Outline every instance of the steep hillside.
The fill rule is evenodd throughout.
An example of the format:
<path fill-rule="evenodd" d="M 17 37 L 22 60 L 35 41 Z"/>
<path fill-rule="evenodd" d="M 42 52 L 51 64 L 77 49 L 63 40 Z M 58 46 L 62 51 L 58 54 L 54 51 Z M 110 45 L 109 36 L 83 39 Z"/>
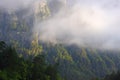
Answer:
<path fill-rule="evenodd" d="M 9 45 L 10 44 L 18 50 L 16 51 L 24 56 L 24 58 L 28 58 L 28 55 L 31 56 L 31 59 L 39 54 L 43 54 L 46 56 L 47 60 L 47 62 L 53 64 L 58 63 L 59 71 L 63 77 L 67 80 L 89 80 L 95 77 L 103 77 L 107 74 L 109 74 L 113 72 L 114 71 L 120 70 L 120 52 L 110 51 L 104 51 L 93 49 L 91 49 L 79 47 L 75 45 L 69 45 L 69 46 L 61 44 L 44 43 L 40 41 L 39 40 L 38 35 L 36 32 L 34 35 L 32 30 L 35 24 L 35 23 L 39 22 L 39 23 L 43 21 L 44 20 L 49 19 L 49 17 L 51 17 L 59 11 L 60 7 L 64 7 L 65 4 L 56 0 L 57 1 L 47 2 L 46 1 L 40 2 L 42 1 L 35 2 L 33 6 L 29 8 L 19 10 L 19 11 L 12 12 L 4 11 L 2 8 L 0 11 L 0 40 L 6 41 Z"/>
<path fill-rule="evenodd" d="M 64 77 L 68 80 L 75 80 L 73 79 L 80 80 L 89 80 L 96 77 L 104 77 L 104 76 L 120 69 L 120 62 L 118 60 L 120 59 L 120 55 L 119 52 L 115 52 L 103 51 L 91 49 L 80 48 L 74 45 L 70 46 L 66 46 L 60 45 L 50 46 L 51 45 L 42 48 L 46 50 L 44 50 L 47 54 L 48 61 L 52 63 L 57 62 L 59 62 L 59 68 L 62 75 Z"/>

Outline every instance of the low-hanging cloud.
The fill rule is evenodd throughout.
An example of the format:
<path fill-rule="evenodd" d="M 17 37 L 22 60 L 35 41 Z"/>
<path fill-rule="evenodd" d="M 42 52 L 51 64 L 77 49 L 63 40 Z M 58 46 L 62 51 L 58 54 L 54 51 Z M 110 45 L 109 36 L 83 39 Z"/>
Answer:
<path fill-rule="evenodd" d="M 66 0 L 69 1 L 66 6 L 60 8 L 63 8 L 58 10 L 61 10 L 53 16 L 47 20 L 42 21 L 44 22 L 39 22 L 39 21 L 34 24 L 34 28 L 33 31 L 38 33 L 39 35 L 39 39 L 40 41 L 56 43 L 60 43 L 69 45 L 72 44 L 77 44 L 78 46 L 87 47 L 97 48 L 108 49 L 115 49 L 119 50 L 120 44 L 120 37 L 119 33 L 120 29 L 120 0 L 73 0 Z M 23 8 L 30 7 L 32 10 L 35 6 L 34 2 L 35 3 L 41 1 L 46 1 L 44 0 L 1 0 L 0 3 L 0 9 L 11 10 L 15 11 Z M 28 16 L 28 13 L 30 14 L 31 12 L 30 10 L 27 14 Z M 49 2 L 54 0 L 46 0 L 49 1 Z M 61 1 L 63 0 L 58 0 Z M 26 17 L 26 14 L 23 15 L 25 15 Z"/>
<path fill-rule="evenodd" d="M 120 28 L 120 6 L 116 1 L 110 0 L 112 1 L 106 0 L 107 1 L 100 0 L 102 1 L 94 0 L 78 0 L 75 4 L 69 7 L 65 6 L 65 8 L 60 11 L 54 16 L 49 19 L 42 22 L 43 23 L 36 22 L 34 29 L 34 32 L 38 32 L 39 36 L 39 40 L 46 42 L 59 43 L 68 44 L 76 44 L 79 46 L 96 48 L 109 49 L 120 49 L 120 34 L 119 36 Z"/>

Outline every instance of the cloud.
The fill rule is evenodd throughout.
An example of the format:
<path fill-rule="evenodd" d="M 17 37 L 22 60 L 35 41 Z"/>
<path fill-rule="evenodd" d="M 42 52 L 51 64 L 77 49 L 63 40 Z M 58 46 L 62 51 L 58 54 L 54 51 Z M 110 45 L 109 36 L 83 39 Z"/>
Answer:
<path fill-rule="evenodd" d="M 54 16 L 52 17 L 48 20 L 43 21 L 42 23 L 38 22 L 35 24 L 34 31 L 35 32 L 39 33 L 39 37 L 40 41 L 56 43 L 60 43 L 69 45 L 72 44 L 77 44 L 78 46 L 87 47 L 97 48 L 110 49 L 119 49 L 120 45 L 120 37 L 119 33 L 120 29 L 120 25 L 119 21 L 120 17 L 120 10 L 119 4 L 112 0 L 110 1 L 107 0 L 107 1 L 100 0 L 102 1 L 94 0 L 78 0 L 77 3 L 74 3 L 74 6 L 70 6 L 69 8 L 65 8 L 63 9 L 58 13 Z"/>
<path fill-rule="evenodd" d="M 51 16 L 48 20 L 42 21 L 44 22 L 39 21 L 34 24 L 33 32 L 37 32 L 39 35 L 39 40 L 45 42 L 59 43 L 66 44 L 66 45 L 75 44 L 79 46 L 86 47 L 98 48 L 107 49 L 120 49 L 120 37 L 119 33 L 120 29 L 120 4 L 120 0 L 73 0 L 67 0 L 67 6 L 61 7 L 63 8 L 58 10 L 61 10 L 53 16 Z M 6 10 L 11 10 L 15 11 L 23 8 L 30 7 L 35 7 L 33 3 L 38 2 L 42 0 L 1 0 L 0 3 L 0 8 L 2 8 Z M 63 6 L 64 4 L 60 5 L 62 6 L 54 6 L 57 11 L 57 8 Z M 26 16 L 31 13 L 31 11 L 24 15 Z M 49 0 L 47 1 L 52 1 L 53 3 L 53 0 Z M 63 0 L 59 0 L 61 1 Z"/>
<path fill-rule="evenodd" d="M 32 0 L 0 0 L 0 8 L 4 8 L 6 10 L 17 10 L 21 8 L 25 8 L 26 7 L 34 1 Z"/>

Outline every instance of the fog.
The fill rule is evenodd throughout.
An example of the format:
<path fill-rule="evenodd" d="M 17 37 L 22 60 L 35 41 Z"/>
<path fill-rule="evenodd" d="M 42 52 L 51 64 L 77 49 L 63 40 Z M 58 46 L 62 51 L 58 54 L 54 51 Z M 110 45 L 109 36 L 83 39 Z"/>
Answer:
<path fill-rule="evenodd" d="M 102 49 L 111 49 L 119 50 L 120 48 L 120 34 L 119 36 L 120 26 L 120 4 L 119 5 L 118 1 L 112 0 L 111 1 L 109 0 L 103 1 L 105 0 L 98 1 L 100 0 L 77 0 L 75 1 L 77 2 L 70 6 L 68 5 L 63 8 L 54 16 L 48 20 L 45 20 L 45 21 L 41 23 L 37 22 L 35 25 L 34 31 L 36 32 L 37 31 L 39 35 L 39 40 L 46 42 L 50 42 L 56 44 L 64 44 L 68 45 L 75 44 L 81 47 L 86 47 Z"/>
<path fill-rule="evenodd" d="M 34 0 L 0 0 L 0 8 L 4 8 L 6 10 L 15 10 L 13 11 L 18 10 L 20 10 L 18 9 L 24 8 L 31 4 L 33 1 Z"/>
<path fill-rule="evenodd" d="M 33 31 L 35 34 L 37 32 L 39 36 L 39 40 L 44 42 L 48 42 L 56 44 L 63 44 L 68 45 L 75 44 L 81 47 L 88 47 L 102 49 L 119 50 L 120 48 L 120 34 L 119 36 L 120 30 L 120 0 L 76 0 L 74 1 L 70 0 L 66 0 L 70 2 L 68 2 L 64 5 L 62 5 L 62 9 L 57 13 L 49 18 L 48 20 L 40 21 L 35 22 L 34 26 Z M 22 8 L 25 8 L 34 3 L 36 1 L 30 0 L 1 0 L 0 3 L 0 8 L 3 8 L 7 10 L 18 10 Z M 53 0 L 48 0 L 51 1 Z M 39 0 L 40 1 L 42 0 Z"/>

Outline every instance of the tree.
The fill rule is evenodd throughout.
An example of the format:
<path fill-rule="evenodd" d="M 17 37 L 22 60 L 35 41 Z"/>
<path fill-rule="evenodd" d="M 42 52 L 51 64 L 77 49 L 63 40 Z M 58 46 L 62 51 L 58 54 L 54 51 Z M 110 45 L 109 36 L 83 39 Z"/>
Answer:
<path fill-rule="evenodd" d="M 108 75 L 105 76 L 104 80 L 120 80 L 120 71 L 116 72 L 118 73 L 113 72 L 112 74 Z"/>
<path fill-rule="evenodd" d="M 19 62 L 19 58 L 15 49 L 14 49 L 10 46 L 8 46 L 5 42 L 1 41 L 0 44 L 0 68 L 2 77 L 1 75 L 0 78 L 4 79 L 3 80 L 7 79 L 12 80 L 19 80 L 20 78 L 20 76 L 18 72 L 17 71 L 18 66 Z M 6 78 L 4 77 L 7 76 Z"/>
<path fill-rule="evenodd" d="M 45 80 L 46 77 L 45 72 L 47 66 L 46 65 L 45 59 L 43 55 L 39 55 L 37 56 L 33 59 L 33 63 L 32 74 L 32 80 Z"/>
<path fill-rule="evenodd" d="M 46 62 L 45 57 L 44 55 L 40 54 L 36 56 L 35 55 L 31 61 L 30 58 L 26 59 L 25 59 L 22 57 L 18 56 L 18 54 L 15 49 L 10 46 L 8 46 L 5 42 L 1 41 L 0 44 L 0 80 L 61 80 L 62 78 L 58 75 L 57 66 L 52 65 L 48 65 Z"/>
<path fill-rule="evenodd" d="M 57 66 L 55 65 L 49 65 L 46 70 L 46 74 L 50 77 L 50 80 L 62 80 L 62 79 L 59 74 L 57 68 Z"/>

